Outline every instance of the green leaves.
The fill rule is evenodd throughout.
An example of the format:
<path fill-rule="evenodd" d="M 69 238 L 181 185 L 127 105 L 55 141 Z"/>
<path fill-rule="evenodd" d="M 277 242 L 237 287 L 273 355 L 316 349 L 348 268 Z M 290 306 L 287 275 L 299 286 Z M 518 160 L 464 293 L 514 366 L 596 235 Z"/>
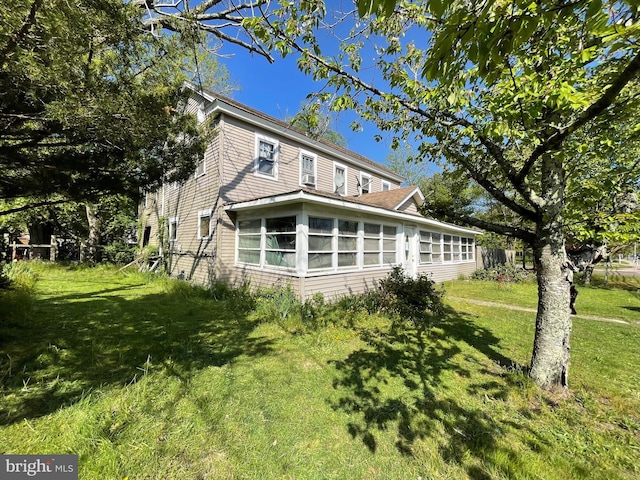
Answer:
<path fill-rule="evenodd" d="M 0 114 L 4 120 L 0 129 L 0 175 L 7 180 L 0 185 L 0 198 L 13 198 L 31 195 L 44 196 L 55 193 L 75 198 L 93 198 L 105 192 L 137 194 L 141 185 L 161 183 L 163 170 L 168 168 L 187 176 L 204 148 L 206 136 L 193 117 L 170 110 L 182 100 L 182 87 L 188 62 L 183 62 L 182 57 L 193 51 L 190 44 L 187 49 L 178 36 L 156 37 L 141 28 L 139 7 L 119 0 L 73 1 L 48 0 L 33 3 L 37 13 L 30 24 L 28 7 L 17 7 L 18 13 L 0 27 L 0 62 L 4 66 L 0 75 Z M 179 136 L 190 141 L 171 144 L 166 139 Z M 188 38 L 199 38 L 197 33 Z"/>

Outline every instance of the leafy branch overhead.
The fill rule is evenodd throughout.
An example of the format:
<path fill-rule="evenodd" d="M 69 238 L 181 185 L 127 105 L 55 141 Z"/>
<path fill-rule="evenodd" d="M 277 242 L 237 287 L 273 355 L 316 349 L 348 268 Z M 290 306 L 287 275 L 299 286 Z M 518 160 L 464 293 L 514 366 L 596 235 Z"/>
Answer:
<path fill-rule="evenodd" d="M 530 376 L 542 387 L 567 386 L 571 321 L 568 313 L 569 289 L 564 242 L 571 213 L 566 202 L 582 195 L 603 196 L 602 190 L 586 190 L 595 159 L 604 168 L 615 165 L 618 181 L 633 188 L 634 164 L 640 153 L 633 123 L 639 105 L 640 43 L 640 17 L 637 2 L 589 0 L 570 2 L 544 1 L 424 1 L 361 0 L 348 11 L 331 10 L 322 2 L 280 2 L 277 9 L 244 22 L 268 48 L 297 56 L 300 69 L 325 85 L 314 94 L 337 111 L 348 109 L 393 135 L 393 146 L 408 142 L 418 150 L 414 160 L 439 162 L 448 172 L 477 186 L 521 220 L 514 222 L 512 216 L 483 218 L 427 198 L 425 212 L 440 218 L 463 223 L 524 240 L 533 247 L 540 295 Z M 613 156 L 609 150 L 617 138 L 629 154 Z M 603 174 L 591 185 L 605 187 Z"/>
<path fill-rule="evenodd" d="M 183 99 L 184 63 L 176 58 L 186 56 L 184 40 L 177 36 L 158 38 L 140 28 L 139 7 L 118 0 L 35 1 L 5 10 L 0 39 L 0 199 L 35 197 L 38 204 L 59 195 L 69 199 L 95 198 L 104 193 L 122 193 L 136 195 L 143 184 L 152 187 L 160 182 L 168 170 L 175 176 L 188 175 L 206 147 L 207 135 L 192 115 L 185 115 L 174 109 Z"/>

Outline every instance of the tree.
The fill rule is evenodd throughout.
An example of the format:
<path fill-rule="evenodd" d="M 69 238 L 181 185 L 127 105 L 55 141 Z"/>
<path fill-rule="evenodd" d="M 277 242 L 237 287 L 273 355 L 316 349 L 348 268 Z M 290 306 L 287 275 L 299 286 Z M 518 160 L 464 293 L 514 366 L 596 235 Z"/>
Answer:
<path fill-rule="evenodd" d="M 477 2 L 432 0 L 418 3 L 388 0 L 359 0 L 359 12 L 327 12 L 324 2 L 282 2 L 279 9 L 245 21 L 268 47 L 287 55 L 296 53 L 301 70 L 327 83 L 317 98 L 330 101 L 334 110 L 352 109 L 384 131 L 394 132 L 396 145 L 407 139 L 417 144 L 420 158 L 441 162 L 480 185 L 494 199 L 524 221 L 515 225 L 488 221 L 429 204 L 429 212 L 443 219 L 461 222 L 523 240 L 533 248 L 537 273 L 539 299 L 530 375 L 541 388 L 567 387 L 570 355 L 569 270 L 565 248 L 566 198 L 571 170 L 586 159 L 574 153 L 595 148 L 608 137 L 591 138 L 585 146 L 578 134 L 591 126 L 639 109 L 638 76 L 640 71 L 639 14 L 635 1 L 581 0 L 574 2 L 510 0 Z M 335 41 L 327 41 L 323 28 L 336 34 Z"/>
<path fill-rule="evenodd" d="M 294 117 L 285 119 L 291 125 L 300 129 L 307 133 L 312 139 L 324 139 L 340 146 L 346 146 L 346 141 L 342 135 L 334 129 L 332 119 L 329 113 L 321 110 L 321 105 L 317 103 L 308 103 L 301 106 L 300 110 Z"/>
<path fill-rule="evenodd" d="M 172 181 L 190 174 L 205 148 L 207 136 L 194 117 L 175 109 L 186 94 L 182 87 L 185 76 L 174 56 L 184 57 L 184 44 L 179 36 L 155 36 L 141 28 L 137 6 L 118 0 L 32 0 L 4 10 L 0 32 L 0 199 L 34 198 L 35 205 L 74 199 L 93 201 L 103 194 L 137 195 L 142 185 L 152 189 L 164 180 Z"/>

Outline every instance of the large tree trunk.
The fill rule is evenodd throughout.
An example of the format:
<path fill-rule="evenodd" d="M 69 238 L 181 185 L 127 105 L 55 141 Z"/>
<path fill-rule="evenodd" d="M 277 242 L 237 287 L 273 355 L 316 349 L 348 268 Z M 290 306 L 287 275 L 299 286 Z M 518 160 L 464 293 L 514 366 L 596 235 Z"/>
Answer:
<path fill-rule="evenodd" d="M 538 313 L 536 317 L 536 330 L 533 346 L 533 355 L 531 359 L 531 378 L 541 387 L 548 390 L 557 387 L 567 388 L 569 384 L 569 362 L 571 331 L 571 317 L 569 311 L 570 290 L 573 279 L 573 273 L 568 262 L 564 242 L 563 222 L 562 213 L 564 208 L 565 174 L 562 161 L 552 155 L 547 155 L 542 164 L 541 198 L 544 202 L 536 228 L 536 241 L 533 247 L 538 283 Z"/>
<path fill-rule="evenodd" d="M 97 263 L 100 259 L 97 247 L 99 245 L 100 239 L 101 222 L 97 214 L 97 206 L 91 203 L 85 203 L 89 232 L 86 244 L 86 252 L 85 259 L 88 263 L 93 264 Z"/>
<path fill-rule="evenodd" d="M 570 299 L 570 288 L 573 277 L 573 273 L 568 263 L 564 244 L 562 212 L 564 205 L 564 196 L 565 176 L 561 161 L 550 156 L 543 161 L 541 190 L 545 205 L 536 229 L 536 243 L 534 247 L 534 259 L 537 273 L 538 291 L 538 308 L 536 320 L 536 326 L 530 376 L 541 388 L 550 389 L 557 387 L 568 388 L 568 378 L 570 351 L 570 338 L 572 327 L 569 305 Z"/>
<path fill-rule="evenodd" d="M 534 344 L 530 375 L 535 382 L 544 389 L 551 389 L 555 387 L 568 387 L 568 376 L 570 352 L 570 338 L 572 327 L 569 305 L 570 297 L 570 278 L 572 273 L 567 267 L 564 245 L 555 243 L 551 243 L 534 248 L 538 287 L 538 306 Z"/>

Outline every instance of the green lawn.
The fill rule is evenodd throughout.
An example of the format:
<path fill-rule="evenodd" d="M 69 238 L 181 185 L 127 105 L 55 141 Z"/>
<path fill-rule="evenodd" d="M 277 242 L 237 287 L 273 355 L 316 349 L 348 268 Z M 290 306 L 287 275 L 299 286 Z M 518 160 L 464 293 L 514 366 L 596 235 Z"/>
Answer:
<path fill-rule="evenodd" d="M 579 293 L 576 303 L 576 308 L 579 314 L 614 318 L 632 322 L 636 321 L 640 322 L 640 276 L 632 277 L 625 277 L 618 275 L 611 277 L 605 286 L 604 276 L 596 274 L 590 286 L 581 285 L 578 277 L 576 283 Z M 484 281 L 464 280 L 445 283 L 446 291 L 450 297 L 475 299 L 532 308 L 536 308 L 538 299 L 536 285 L 530 282 L 518 283 L 497 283 Z"/>
<path fill-rule="evenodd" d="M 25 275 L 25 289 L 0 293 L 0 449 L 5 453 L 78 453 L 81 479 L 89 479 L 495 479 L 634 479 L 640 477 L 640 373 L 640 327 L 575 319 L 571 395 L 543 394 L 528 381 L 526 371 L 533 339 L 533 314 L 475 305 L 461 300 L 447 300 L 452 309 L 431 329 L 395 328 L 383 317 L 344 312 L 349 321 L 331 323 L 315 331 L 299 332 L 264 321 L 236 298 L 213 300 L 205 291 L 157 276 L 118 274 L 114 268 L 76 269 L 37 265 L 32 267 L 39 278 L 33 285 Z M 447 286 L 454 297 L 464 297 L 476 284 L 460 281 Z M 621 294 L 633 308 L 638 294 L 627 290 Z M 522 291 L 523 298 L 535 298 L 535 287 Z M 508 288 L 484 285 L 483 292 Z M 618 290 L 606 290 L 609 298 Z"/>

